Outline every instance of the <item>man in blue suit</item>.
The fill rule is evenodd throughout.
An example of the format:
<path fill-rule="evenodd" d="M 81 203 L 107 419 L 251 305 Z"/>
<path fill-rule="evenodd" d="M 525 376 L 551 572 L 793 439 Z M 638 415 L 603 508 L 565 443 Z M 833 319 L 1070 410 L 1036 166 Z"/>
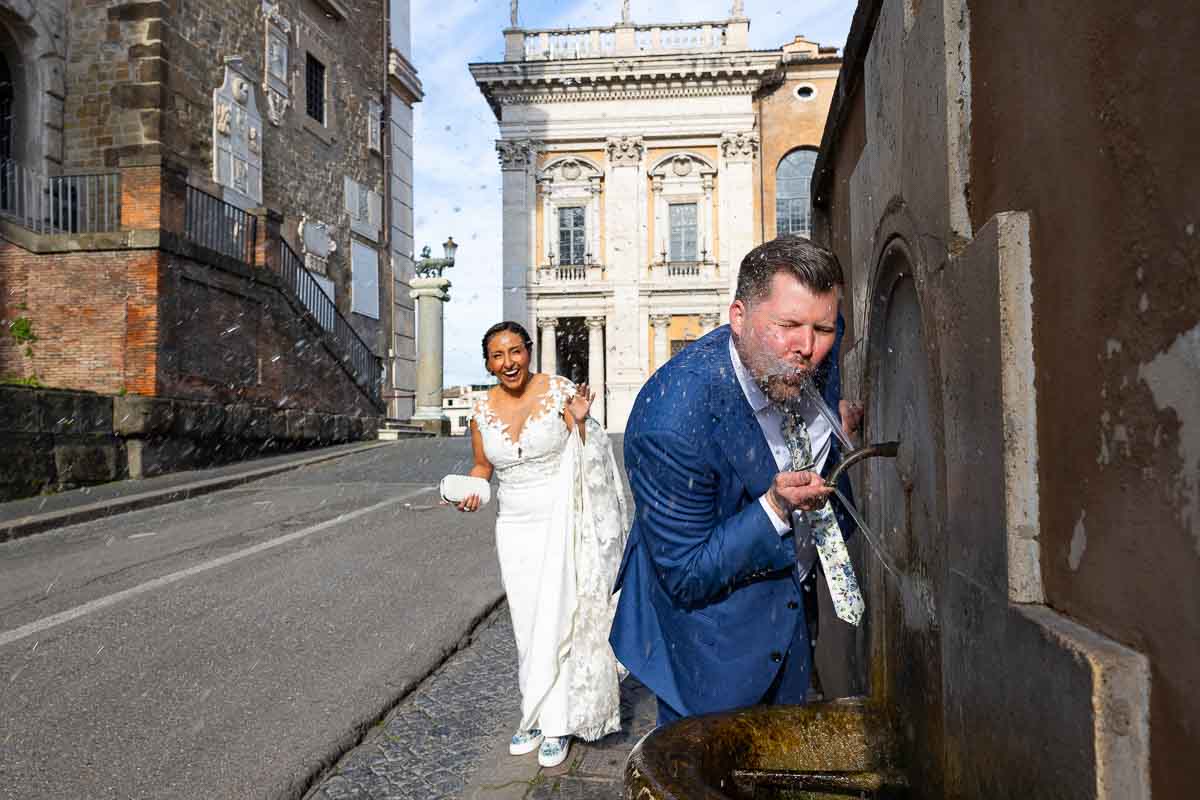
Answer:
<path fill-rule="evenodd" d="M 841 407 L 844 427 L 855 428 L 862 412 L 841 402 L 835 354 L 844 327 L 838 309 L 844 279 L 835 255 L 801 237 L 783 237 L 757 247 L 742 261 L 729 325 L 718 328 L 660 367 L 640 392 L 625 430 L 625 461 L 637 511 L 615 587 L 622 591 L 609 640 L 619 660 L 657 696 L 659 725 L 684 716 L 764 703 L 804 703 L 813 664 L 804 607 L 816 599 L 803 585 L 818 567 L 809 516 L 824 507 L 830 492 L 820 475 L 838 461 L 837 444 L 830 425 L 801 391 L 805 380 L 814 380 L 832 410 Z M 796 415 L 807 423 L 813 467 L 793 472 L 785 416 Z M 848 536 L 854 525 L 839 512 L 840 532 Z M 849 497 L 848 483 L 838 488 Z"/>

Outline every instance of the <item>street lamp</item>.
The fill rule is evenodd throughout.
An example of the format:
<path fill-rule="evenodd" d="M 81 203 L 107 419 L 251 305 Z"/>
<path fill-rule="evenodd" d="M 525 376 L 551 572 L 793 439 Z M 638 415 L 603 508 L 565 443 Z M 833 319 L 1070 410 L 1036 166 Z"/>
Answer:
<path fill-rule="evenodd" d="M 436 259 L 431 257 L 431 251 L 428 245 L 423 248 L 419 259 L 415 265 L 415 273 L 422 277 L 441 277 L 444 269 L 454 266 L 456 253 L 458 246 L 451 236 L 443 244 L 444 258 Z"/>

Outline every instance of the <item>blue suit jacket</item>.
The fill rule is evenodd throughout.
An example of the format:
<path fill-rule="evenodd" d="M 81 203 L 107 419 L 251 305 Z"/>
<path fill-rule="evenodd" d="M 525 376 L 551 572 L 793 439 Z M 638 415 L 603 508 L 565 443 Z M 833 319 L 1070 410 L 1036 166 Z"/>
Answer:
<path fill-rule="evenodd" d="M 683 350 L 652 376 L 639 393 L 625 430 L 625 463 L 635 501 L 635 517 L 615 586 L 622 592 L 609 639 L 616 655 L 652 692 L 685 716 L 754 704 L 763 697 L 780 667 L 778 656 L 794 644 L 789 659 L 801 658 L 806 669 L 811 658 L 792 535 L 780 537 L 758 500 L 768 489 L 779 469 L 737 380 L 729 353 L 730 330 L 724 325 Z M 837 342 L 817 377 L 827 402 L 836 410 L 841 393 L 836 361 L 843 327 L 840 317 Z M 853 523 L 842 519 L 842 531 L 849 536 Z M 828 464 L 837 462 L 836 439 Z"/>

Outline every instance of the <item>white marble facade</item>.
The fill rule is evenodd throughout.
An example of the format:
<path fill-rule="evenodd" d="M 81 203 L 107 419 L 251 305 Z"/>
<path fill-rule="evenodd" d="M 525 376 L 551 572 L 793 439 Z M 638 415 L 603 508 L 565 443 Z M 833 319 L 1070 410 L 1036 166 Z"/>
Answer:
<path fill-rule="evenodd" d="M 589 381 L 605 401 L 598 410 L 611 431 L 622 432 L 635 397 L 650 374 L 669 357 L 671 331 L 685 324 L 703 334 L 725 321 L 739 262 L 754 243 L 755 155 L 758 147 L 753 92 L 779 62 L 779 53 L 750 51 L 746 42 L 747 19 L 668 26 L 638 26 L 628 22 L 597 30 L 539 31 L 512 28 L 506 31 L 506 62 L 472 66 L 473 76 L 499 118 L 500 139 L 497 143 L 503 186 L 503 317 L 522 322 L 539 340 L 541 369 L 555 370 L 554 345 L 564 318 L 583 318 Z M 580 208 L 586 253 L 564 256 L 558 214 L 562 208 Z M 672 205 L 692 206 L 672 212 Z"/>

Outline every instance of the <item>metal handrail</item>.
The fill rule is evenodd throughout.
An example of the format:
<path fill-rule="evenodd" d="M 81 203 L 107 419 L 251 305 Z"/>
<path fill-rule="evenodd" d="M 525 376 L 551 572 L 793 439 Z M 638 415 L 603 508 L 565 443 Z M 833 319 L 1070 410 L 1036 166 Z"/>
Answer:
<path fill-rule="evenodd" d="M 255 264 L 255 254 L 257 227 L 257 218 L 244 210 L 189 184 L 186 188 L 184 235 L 189 241 L 252 266 Z"/>
<path fill-rule="evenodd" d="M 303 261 L 290 247 L 286 241 L 280 241 L 280 276 L 284 283 L 300 302 L 343 348 L 342 360 L 349 368 L 357 383 L 365 389 L 372 398 L 378 402 L 382 401 L 382 366 L 380 358 L 374 354 L 348 321 L 338 311 L 334 302 L 307 269 Z"/>
<path fill-rule="evenodd" d="M 117 172 L 93 174 L 47 176 L 13 160 L 0 161 L 0 215 L 39 234 L 66 234 L 111 232 L 120 229 L 120 176 Z"/>

